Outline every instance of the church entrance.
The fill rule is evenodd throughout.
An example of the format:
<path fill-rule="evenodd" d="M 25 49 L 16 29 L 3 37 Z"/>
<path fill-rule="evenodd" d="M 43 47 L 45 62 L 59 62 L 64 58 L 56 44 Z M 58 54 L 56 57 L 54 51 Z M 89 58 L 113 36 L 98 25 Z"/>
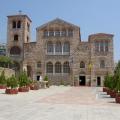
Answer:
<path fill-rule="evenodd" d="M 39 81 L 43 80 L 42 79 L 42 75 L 41 77 L 42 73 L 41 72 L 37 72 L 36 80 Z"/>
<path fill-rule="evenodd" d="M 101 86 L 101 77 L 97 77 L 97 86 Z"/>
<path fill-rule="evenodd" d="M 86 77 L 84 76 L 79 76 L 79 85 L 81 86 L 85 86 L 86 84 Z"/>
<path fill-rule="evenodd" d="M 40 75 L 37 75 L 37 81 L 41 80 L 40 79 Z"/>

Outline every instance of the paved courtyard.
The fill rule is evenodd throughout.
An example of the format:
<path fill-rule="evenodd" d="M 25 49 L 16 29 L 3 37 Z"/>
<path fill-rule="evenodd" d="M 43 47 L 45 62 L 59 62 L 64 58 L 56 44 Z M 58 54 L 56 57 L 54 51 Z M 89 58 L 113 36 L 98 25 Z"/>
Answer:
<path fill-rule="evenodd" d="M 68 86 L 66 87 L 62 86 L 56 87 L 58 86 L 52 86 L 48 89 L 41 89 L 37 91 L 31 91 L 27 93 L 20 93 L 17 95 L 8 95 L 4 94 L 4 90 L 0 90 L 0 120 L 120 120 L 120 104 L 116 104 L 114 99 L 109 97 L 104 93 L 102 92 L 102 88 L 90 87 L 72 87 Z"/>

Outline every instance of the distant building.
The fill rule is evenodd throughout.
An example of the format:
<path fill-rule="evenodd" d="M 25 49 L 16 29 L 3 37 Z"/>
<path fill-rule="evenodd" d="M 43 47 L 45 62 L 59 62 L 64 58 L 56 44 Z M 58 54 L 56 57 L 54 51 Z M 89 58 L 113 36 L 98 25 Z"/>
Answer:
<path fill-rule="evenodd" d="M 0 55 L 4 55 L 5 57 L 6 53 L 6 44 L 0 43 Z"/>
<path fill-rule="evenodd" d="M 50 84 L 54 84 L 58 85 L 60 84 L 81 85 L 102 86 L 105 75 L 109 73 L 112 74 L 114 69 L 113 48 L 113 34 L 100 33 L 89 35 L 87 42 L 81 40 L 81 36 L 80 27 L 65 21 L 58 18 L 40 26 L 41 27 L 37 27 L 36 32 L 37 35 L 36 42 L 31 42 L 31 34 L 30 30 L 31 22 L 30 18 L 26 15 L 12 15 L 8 17 L 8 26 L 7 31 L 8 29 L 7 35 L 8 39 L 7 40 L 7 55 L 11 57 L 15 61 L 18 70 L 23 70 L 23 69 L 27 71 L 28 76 L 35 80 L 40 80 L 41 76 L 44 78 L 46 74 L 50 80 Z"/>

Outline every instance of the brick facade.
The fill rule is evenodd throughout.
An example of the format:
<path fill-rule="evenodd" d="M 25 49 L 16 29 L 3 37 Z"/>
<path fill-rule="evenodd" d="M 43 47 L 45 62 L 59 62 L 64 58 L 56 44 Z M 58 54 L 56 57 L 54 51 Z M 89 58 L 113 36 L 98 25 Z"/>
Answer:
<path fill-rule="evenodd" d="M 31 78 L 35 80 L 42 76 L 43 79 L 46 74 L 49 78 L 50 82 L 50 84 L 55 84 L 57 85 L 62 84 L 69 85 L 67 84 L 74 85 L 92 85 L 90 86 L 98 85 L 102 86 L 103 84 L 104 76 L 108 73 L 113 73 L 114 64 L 113 57 L 113 35 L 111 34 L 99 33 L 90 35 L 88 39 L 88 42 L 81 41 L 80 28 L 77 26 L 67 22 L 58 18 L 43 25 L 39 27 L 37 27 L 36 32 L 36 42 L 30 42 L 31 37 L 30 36 L 30 30 L 28 30 L 30 26 L 31 22 L 31 21 L 28 16 L 24 15 L 15 15 L 13 16 L 8 16 L 8 30 L 7 37 L 8 35 L 7 48 L 7 53 L 12 59 L 20 64 L 20 69 L 22 70 L 26 70 L 28 74 Z M 17 54 L 12 55 L 11 56 L 10 51 L 13 46 L 17 46 L 21 49 L 19 50 L 21 51 L 19 55 Z M 21 21 L 21 27 L 19 28 L 13 29 L 12 27 L 13 21 Z M 51 73 L 47 73 L 47 66 L 46 68 L 48 62 L 51 62 L 53 66 L 53 72 Z M 70 68 L 70 72 L 66 73 L 64 72 L 64 68 L 63 64 L 68 61 Z M 52 54 L 49 54 L 47 50 L 48 50 L 47 46 L 49 42 L 52 43 L 53 49 Z M 69 52 L 64 52 L 64 45 L 67 41 L 69 44 L 70 49 Z M 55 67 L 58 61 L 61 65 L 60 73 L 56 73 L 56 70 L 57 71 Z M 56 52 L 57 47 L 55 47 L 57 43 L 60 43 L 61 47 L 61 52 Z M 19 39 L 16 41 L 13 40 L 13 35 L 15 34 L 19 35 Z M 41 64 L 40 67 L 36 67 L 38 62 L 42 63 Z M 83 62 L 85 66 L 82 68 L 80 68 L 80 64 L 82 64 Z M 101 64 L 102 62 L 100 61 L 103 61 L 103 65 Z M 102 67 L 100 67 L 100 63 Z"/>

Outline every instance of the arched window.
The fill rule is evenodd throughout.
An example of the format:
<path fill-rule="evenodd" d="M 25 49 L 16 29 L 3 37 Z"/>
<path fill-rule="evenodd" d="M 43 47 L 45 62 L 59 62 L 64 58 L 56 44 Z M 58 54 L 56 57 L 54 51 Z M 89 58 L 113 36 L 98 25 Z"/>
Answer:
<path fill-rule="evenodd" d="M 48 62 L 46 65 L 46 72 L 49 73 L 53 73 L 53 66 L 52 62 Z"/>
<path fill-rule="evenodd" d="M 47 45 L 47 52 L 49 53 L 53 53 L 53 43 L 52 42 L 48 42 Z"/>
<path fill-rule="evenodd" d="M 16 35 L 18 34 L 14 35 L 14 41 L 18 41 L 18 35 Z"/>
<path fill-rule="evenodd" d="M 70 46 L 69 42 L 65 42 L 63 48 L 63 52 L 70 52 Z"/>
<path fill-rule="evenodd" d="M 102 60 L 100 62 L 100 68 L 105 68 L 105 62 L 106 61 Z"/>
<path fill-rule="evenodd" d="M 10 54 L 13 55 L 20 55 L 21 51 L 19 47 L 17 46 L 13 46 L 10 50 Z"/>
<path fill-rule="evenodd" d="M 65 73 L 69 73 L 70 71 L 69 62 L 65 62 L 63 65 L 63 72 Z"/>
<path fill-rule="evenodd" d="M 37 63 L 37 68 L 41 68 L 41 61 L 40 61 L 38 62 Z"/>
<path fill-rule="evenodd" d="M 12 23 L 12 28 L 16 28 L 16 22 L 14 20 Z"/>
<path fill-rule="evenodd" d="M 62 47 L 60 42 L 57 42 L 55 46 L 55 52 L 57 53 L 61 53 L 62 51 Z"/>
<path fill-rule="evenodd" d="M 60 62 L 56 62 L 55 65 L 55 73 L 61 73 L 61 63 Z"/>
<path fill-rule="evenodd" d="M 21 28 L 21 21 L 18 21 L 17 24 L 17 28 Z"/>
<path fill-rule="evenodd" d="M 82 60 L 80 63 L 80 68 L 85 68 L 85 64 Z"/>

